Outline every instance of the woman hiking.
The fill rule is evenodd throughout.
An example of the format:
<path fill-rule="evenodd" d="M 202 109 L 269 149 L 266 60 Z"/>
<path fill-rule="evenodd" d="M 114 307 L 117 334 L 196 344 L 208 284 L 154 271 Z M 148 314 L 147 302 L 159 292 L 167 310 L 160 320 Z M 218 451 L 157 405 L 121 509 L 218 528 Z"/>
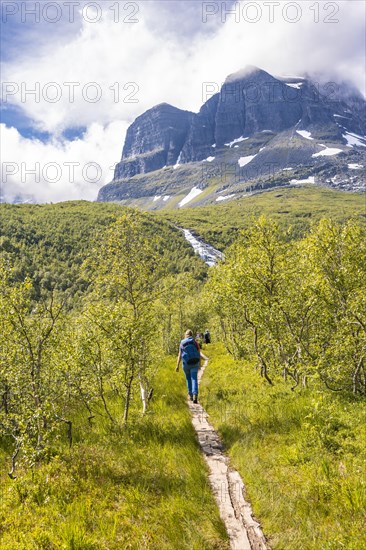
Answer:
<path fill-rule="evenodd" d="M 198 399 L 198 379 L 197 379 L 201 356 L 206 359 L 200 352 L 199 346 L 193 337 L 193 334 L 191 330 L 186 330 L 184 339 L 180 341 L 179 351 L 177 359 L 176 372 L 178 372 L 180 362 L 182 359 L 183 369 L 186 379 L 189 397 L 191 401 L 196 404 Z"/>

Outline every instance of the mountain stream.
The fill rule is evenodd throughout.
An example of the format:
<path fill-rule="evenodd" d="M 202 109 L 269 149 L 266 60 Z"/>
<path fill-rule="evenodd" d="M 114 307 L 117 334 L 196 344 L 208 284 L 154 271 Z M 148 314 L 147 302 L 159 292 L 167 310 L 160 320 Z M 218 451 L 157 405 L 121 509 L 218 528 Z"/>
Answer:
<path fill-rule="evenodd" d="M 190 244 L 193 248 L 196 253 L 205 261 L 205 263 L 211 267 L 215 265 L 220 260 L 224 259 L 223 253 L 216 249 L 212 246 L 204 242 L 203 240 L 196 237 L 187 229 L 182 229 L 183 232 L 186 239 Z"/>

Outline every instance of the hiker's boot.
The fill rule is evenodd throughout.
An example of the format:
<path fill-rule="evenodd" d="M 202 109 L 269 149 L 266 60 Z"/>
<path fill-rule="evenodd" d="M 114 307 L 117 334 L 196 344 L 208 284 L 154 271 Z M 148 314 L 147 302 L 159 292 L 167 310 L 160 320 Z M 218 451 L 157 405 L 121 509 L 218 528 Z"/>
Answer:
<path fill-rule="evenodd" d="M 193 401 L 193 395 L 190 393 L 188 393 L 188 396 L 187 396 L 190 401 Z"/>
<path fill-rule="evenodd" d="M 193 396 L 193 403 L 196 404 L 198 403 L 198 397 L 195 393 Z"/>

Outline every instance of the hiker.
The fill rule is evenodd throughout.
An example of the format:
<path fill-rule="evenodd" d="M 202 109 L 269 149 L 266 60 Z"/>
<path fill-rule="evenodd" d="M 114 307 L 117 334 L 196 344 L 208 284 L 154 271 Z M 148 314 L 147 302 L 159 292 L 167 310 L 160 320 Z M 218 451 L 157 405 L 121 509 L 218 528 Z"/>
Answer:
<path fill-rule="evenodd" d="M 203 334 L 201 333 L 197 333 L 196 337 L 195 338 L 196 341 L 198 345 L 200 350 L 202 349 L 203 341 L 204 341 Z"/>
<path fill-rule="evenodd" d="M 204 340 L 205 344 L 207 344 L 211 343 L 211 339 L 210 334 L 208 330 L 207 328 L 204 334 Z"/>
<path fill-rule="evenodd" d="M 178 372 L 180 362 L 182 359 L 183 370 L 186 377 L 189 398 L 193 403 L 197 403 L 198 395 L 198 371 L 200 367 L 200 361 L 201 355 L 198 343 L 193 339 L 193 334 L 191 330 L 186 330 L 184 339 L 180 342 L 179 353 L 177 359 L 176 372 Z"/>
<path fill-rule="evenodd" d="M 202 351 L 204 340 L 204 334 L 202 333 L 197 333 L 195 340 L 198 345 L 200 352 L 200 356 L 204 361 L 208 361 L 209 360 L 207 356 L 202 353 Z"/>

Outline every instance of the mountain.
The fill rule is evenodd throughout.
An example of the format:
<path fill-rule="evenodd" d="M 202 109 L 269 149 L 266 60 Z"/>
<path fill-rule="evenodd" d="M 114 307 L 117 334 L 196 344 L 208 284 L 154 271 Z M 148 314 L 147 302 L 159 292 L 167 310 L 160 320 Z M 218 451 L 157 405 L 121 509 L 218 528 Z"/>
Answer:
<path fill-rule="evenodd" d="M 198 113 L 181 110 L 165 103 L 156 106 L 139 116 L 128 129 L 121 160 L 116 166 L 113 182 L 100 189 L 98 201 L 119 201 L 125 204 L 151 209 L 218 202 L 269 188 L 313 183 L 346 190 L 365 191 L 366 141 L 366 100 L 350 83 L 323 82 L 308 75 L 301 77 L 276 77 L 256 67 L 250 66 L 227 77 L 219 92 L 205 102 Z"/>

